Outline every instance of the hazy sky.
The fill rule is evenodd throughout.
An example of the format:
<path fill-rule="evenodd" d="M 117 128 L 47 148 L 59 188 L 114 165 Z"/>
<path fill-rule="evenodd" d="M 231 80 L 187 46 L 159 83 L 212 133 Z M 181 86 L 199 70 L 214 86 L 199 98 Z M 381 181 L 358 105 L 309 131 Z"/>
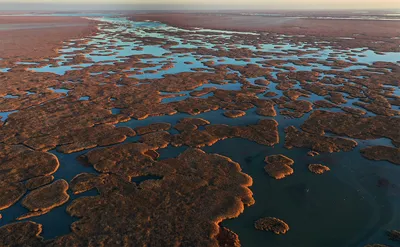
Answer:
<path fill-rule="evenodd" d="M 242 8 L 247 9 L 263 7 L 263 8 L 298 9 L 298 8 L 305 9 L 376 9 L 400 9 L 400 0 L 23 0 L 19 1 L 13 0 L 0 0 L 0 4 L 6 2 L 15 4 L 18 2 L 23 2 L 33 4 L 37 3 L 66 4 L 107 4 L 111 5 L 122 4 L 168 5 L 182 5 L 187 6 L 194 5 L 198 6 L 205 5 L 212 5 L 225 6 L 228 8 Z"/>

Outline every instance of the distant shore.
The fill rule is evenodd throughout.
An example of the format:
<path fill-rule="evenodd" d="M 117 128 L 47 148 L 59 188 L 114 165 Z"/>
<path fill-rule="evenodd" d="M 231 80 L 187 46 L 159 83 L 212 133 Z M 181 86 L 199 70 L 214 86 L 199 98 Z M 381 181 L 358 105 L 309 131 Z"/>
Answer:
<path fill-rule="evenodd" d="M 304 18 L 296 18 L 284 16 L 248 15 L 225 13 L 227 14 L 207 13 L 144 13 L 142 14 L 135 14 L 130 17 L 131 20 L 138 21 L 142 21 L 149 20 L 162 22 L 173 26 L 192 29 L 196 27 L 240 31 L 250 31 L 269 32 L 296 35 L 336 36 L 341 35 L 350 36 L 356 33 L 379 37 L 400 36 L 400 21 L 392 21 L 384 20 L 380 21 L 370 20 L 344 19 L 326 19 Z"/>
<path fill-rule="evenodd" d="M 173 26 L 186 29 L 194 29 L 199 28 L 249 32 L 260 32 L 287 35 L 308 37 L 309 40 L 333 42 L 337 43 L 341 47 L 353 48 L 360 47 L 366 47 L 377 52 L 400 52 L 400 21 L 390 20 L 347 19 L 345 18 L 351 18 L 351 14 L 331 15 L 333 19 L 321 18 L 317 15 L 310 14 L 308 18 L 304 12 L 300 17 L 295 17 L 287 14 L 280 16 L 263 15 L 237 13 L 189 13 L 185 12 L 179 13 L 152 13 L 139 13 L 130 15 L 129 19 L 135 21 L 158 21 Z"/>

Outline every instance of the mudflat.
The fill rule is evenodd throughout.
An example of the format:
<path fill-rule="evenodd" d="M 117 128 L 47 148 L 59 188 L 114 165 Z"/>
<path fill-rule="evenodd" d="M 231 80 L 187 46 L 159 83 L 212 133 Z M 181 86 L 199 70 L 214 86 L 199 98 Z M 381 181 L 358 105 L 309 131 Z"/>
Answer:
<path fill-rule="evenodd" d="M 400 22 L 385 20 L 380 21 L 366 20 L 344 19 L 321 19 L 300 17 L 284 16 L 246 15 L 231 13 L 222 14 L 210 13 L 145 13 L 132 15 L 131 20 L 138 21 L 143 21 L 147 20 L 158 21 L 170 25 L 185 28 L 203 28 L 227 30 L 243 31 L 275 32 L 280 34 L 305 35 L 332 36 L 342 36 L 344 35 L 351 36 L 358 34 L 381 37 L 391 37 L 400 35 Z"/>
<path fill-rule="evenodd" d="M 97 29 L 94 22 L 87 19 L 76 17 L 61 17 L 39 16 L 0 16 L 0 50 L 3 59 L 9 59 L 18 60 L 19 58 L 28 59 L 37 59 L 55 56 L 57 48 L 66 40 L 82 38 L 91 34 L 94 34 Z"/>
<path fill-rule="evenodd" d="M 324 39 L 330 42 L 334 40 L 341 39 L 340 43 L 342 48 L 347 48 L 368 47 L 377 51 L 400 51 L 400 39 L 395 37 L 400 37 L 400 22 L 393 19 L 387 18 L 383 15 L 369 16 L 358 16 L 352 17 L 343 13 L 329 14 L 322 12 L 316 14 L 312 12 L 286 13 L 280 13 L 276 16 L 261 14 L 254 15 L 254 13 L 247 14 L 231 12 L 221 13 L 194 13 L 185 12 L 181 13 L 141 13 L 131 14 L 129 19 L 133 21 L 155 21 L 181 28 L 194 30 L 199 28 L 246 32 L 264 32 L 277 35 L 286 35 L 297 37 L 305 37 L 310 40 L 317 39 Z"/>

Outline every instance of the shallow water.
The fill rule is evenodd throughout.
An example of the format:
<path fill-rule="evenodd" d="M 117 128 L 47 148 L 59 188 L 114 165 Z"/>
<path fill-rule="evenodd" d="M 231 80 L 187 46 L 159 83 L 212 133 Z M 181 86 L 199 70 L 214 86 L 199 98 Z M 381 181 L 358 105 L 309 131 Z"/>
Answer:
<path fill-rule="evenodd" d="M 171 59 L 175 62 L 175 67 L 167 71 L 159 71 L 154 74 L 137 75 L 137 79 L 150 78 L 160 78 L 165 74 L 171 74 L 181 72 L 190 71 L 194 68 L 206 68 L 189 53 L 185 58 L 178 55 L 164 56 L 169 51 L 158 46 L 150 45 L 140 45 L 135 43 L 119 40 L 118 37 L 104 37 L 104 34 L 100 34 L 87 44 L 95 44 L 100 50 L 105 48 L 108 44 L 102 41 L 117 40 L 115 46 L 122 46 L 122 50 L 113 50 L 112 55 L 100 55 L 86 54 L 86 57 L 95 63 L 104 62 L 121 61 L 123 57 L 127 57 L 132 55 L 151 54 L 155 56 L 162 56 L 162 60 Z M 136 22 L 128 21 L 124 18 L 102 17 L 104 18 L 91 18 L 96 20 L 108 22 L 115 24 L 121 25 L 119 28 L 103 30 L 113 33 L 120 31 L 128 33 L 134 33 L 139 36 L 144 37 L 159 37 L 168 38 L 173 41 L 176 41 L 181 44 L 172 47 L 176 48 L 197 47 L 197 46 L 184 45 L 181 38 L 167 35 L 162 35 L 156 31 L 160 30 L 181 31 L 181 29 L 166 26 L 165 24 L 150 22 Z M 317 56 L 322 62 L 333 54 L 341 51 L 331 49 L 330 45 L 323 48 L 304 48 L 305 44 L 300 45 L 286 44 L 261 44 L 261 49 L 257 49 L 254 45 L 250 45 L 239 44 L 235 47 L 270 52 L 279 52 L 286 57 L 280 60 L 306 58 Z M 397 62 L 400 58 L 400 53 L 392 52 L 381 55 L 364 48 L 354 49 L 355 54 L 341 57 L 344 61 L 347 57 L 355 58 L 362 63 L 371 64 L 377 61 Z M 40 72 L 50 72 L 62 75 L 67 71 L 80 69 L 72 66 L 62 64 L 68 60 L 63 54 L 57 59 L 61 60 L 58 67 L 47 66 L 39 68 L 32 68 L 33 71 Z M 261 58 L 249 58 L 250 62 L 236 60 L 231 58 L 223 57 L 215 57 L 211 60 L 216 64 L 226 64 L 245 65 L 249 63 L 258 63 L 265 60 Z M 299 71 L 311 71 L 315 68 L 328 70 L 333 68 L 319 64 L 313 64 L 316 66 L 301 66 L 288 63 L 287 66 L 295 67 Z M 191 35 L 201 35 L 202 32 L 215 32 L 216 35 L 227 34 L 248 34 L 245 32 L 223 32 L 220 30 L 193 30 L 188 33 L 194 33 Z M 299 56 L 289 56 L 284 52 L 289 49 L 295 51 L 307 51 L 312 53 Z M 68 48 L 67 44 L 59 53 L 70 52 L 81 50 L 78 48 Z M 346 71 L 367 68 L 363 66 L 353 66 L 342 70 Z M 207 42 L 197 41 L 201 43 L 206 47 L 211 48 L 213 45 Z M 159 57 L 154 59 L 148 59 L 147 62 L 152 63 L 160 61 Z M 87 67 L 93 64 L 79 64 L 83 67 Z M 133 50 L 139 46 L 144 50 Z M 219 59 L 224 59 L 224 62 L 218 62 Z M 185 64 L 185 62 L 191 62 L 194 64 Z"/>
<path fill-rule="evenodd" d="M 1 116 L 0 120 L 4 122 L 5 121 L 6 121 L 9 115 L 18 111 L 10 111 L 8 112 L 0 112 L 0 118 Z"/>

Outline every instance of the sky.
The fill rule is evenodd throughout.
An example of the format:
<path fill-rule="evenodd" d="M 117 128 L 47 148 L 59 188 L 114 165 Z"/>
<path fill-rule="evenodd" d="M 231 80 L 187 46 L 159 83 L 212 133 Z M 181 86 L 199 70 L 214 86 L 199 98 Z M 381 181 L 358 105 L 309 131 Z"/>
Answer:
<path fill-rule="evenodd" d="M 400 9 L 400 0 L 20 0 L 26 4 L 20 4 L 23 6 L 43 6 L 70 5 L 92 5 L 90 4 L 116 6 L 121 4 L 132 5 L 142 5 L 142 7 L 148 6 L 155 10 L 158 6 L 161 10 L 166 6 L 175 6 L 183 9 L 192 7 L 195 9 L 200 6 L 211 9 L 214 7 L 220 9 L 296 9 L 323 9 L 327 10 L 332 9 Z M 17 0 L 0 0 L 0 5 L 11 7 L 19 5 Z"/>

